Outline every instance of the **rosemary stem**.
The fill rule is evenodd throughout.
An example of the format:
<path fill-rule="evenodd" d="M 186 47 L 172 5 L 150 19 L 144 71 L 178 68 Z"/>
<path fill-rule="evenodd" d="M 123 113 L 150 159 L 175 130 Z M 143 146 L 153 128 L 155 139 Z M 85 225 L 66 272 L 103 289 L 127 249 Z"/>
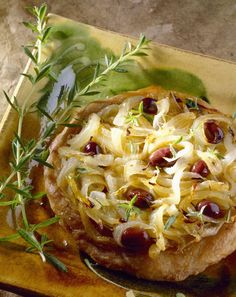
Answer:
<path fill-rule="evenodd" d="M 20 112 L 18 125 L 17 132 L 17 133 L 20 138 L 22 134 L 23 120 L 27 104 L 35 90 L 35 85 L 33 85 L 30 92 L 27 96 L 21 108 L 20 107 Z M 0 193 L 2 193 L 6 187 L 13 179 L 16 175 L 18 173 L 14 170 L 13 170 L 6 180 L 1 185 L 0 189 Z M 21 157 L 25 156 L 21 154 L 17 157 L 18 159 L 17 161 L 16 159 L 16 164 L 18 164 Z M 20 149 L 20 145 L 17 141 L 17 148 L 19 149 Z M 18 147 L 19 145 L 19 148 Z"/>
<path fill-rule="evenodd" d="M 42 44 L 41 39 L 37 39 L 36 46 L 37 44 L 37 65 L 40 65 L 41 60 L 41 56 Z M 38 31 L 40 34 L 41 36 L 42 31 L 42 27 L 40 19 L 38 19 L 37 24 Z"/>
<path fill-rule="evenodd" d="M 13 171 L 11 173 L 1 186 L 0 188 L 0 192 L 1 194 L 6 187 L 12 180 L 16 173 L 17 172 Z"/>
<path fill-rule="evenodd" d="M 21 194 L 18 194 L 18 198 L 21 206 L 21 210 L 23 222 L 25 228 L 28 229 L 29 225 L 26 213 L 25 205 L 23 197 Z M 24 117 L 24 111 L 23 109 L 19 116 L 18 126 L 17 133 L 20 138 L 22 134 L 23 121 Z M 21 149 L 20 144 L 17 140 L 16 155 L 16 164 L 18 164 L 20 160 L 21 154 Z M 22 178 L 21 173 L 19 170 L 17 173 L 17 180 L 18 188 L 21 189 L 22 187 Z"/>

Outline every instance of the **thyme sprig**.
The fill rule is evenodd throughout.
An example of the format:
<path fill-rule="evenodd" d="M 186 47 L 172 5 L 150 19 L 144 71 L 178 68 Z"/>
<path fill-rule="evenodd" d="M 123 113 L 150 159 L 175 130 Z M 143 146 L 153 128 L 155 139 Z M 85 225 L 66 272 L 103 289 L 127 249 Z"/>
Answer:
<path fill-rule="evenodd" d="M 57 222 L 60 218 L 54 217 L 49 219 L 38 224 L 30 224 L 26 211 L 26 206 L 29 201 L 35 199 L 40 199 L 46 193 L 40 193 L 32 194 L 33 187 L 28 184 L 29 174 L 29 163 L 35 161 L 44 166 L 52 168 L 52 165 L 46 162 L 49 154 L 48 147 L 48 141 L 60 126 L 74 126 L 79 124 L 71 122 L 74 108 L 78 107 L 81 96 L 96 95 L 99 91 L 92 89 L 102 83 L 111 71 L 116 71 L 121 73 L 126 72 L 125 63 L 135 56 L 142 56 L 146 55 L 145 51 L 148 47 L 149 42 L 142 34 L 136 47 L 127 43 L 118 58 L 105 56 L 102 64 L 97 63 L 95 68 L 93 77 L 89 83 L 81 89 L 75 84 L 73 88 L 69 89 L 63 86 L 57 100 L 57 104 L 54 110 L 49 112 L 41 106 L 37 100 L 32 103 L 33 96 L 39 81 L 46 79 L 53 81 L 57 79 L 53 71 L 53 64 L 46 59 L 42 60 L 42 49 L 47 41 L 51 28 L 47 26 L 47 7 L 44 3 L 40 8 L 35 7 L 28 9 L 35 18 L 35 22 L 24 22 L 24 25 L 35 33 L 36 37 L 35 45 L 29 45 L 24 47 L 25 54 L 31 59 L 33 67 L 33 72 L 29 74 L 25 73 L 21 74 L 28 79 L 32 86 L 31 90 L 21 106 L 15 96 L 12 101 L 6 92 L 4 92 L 6 99 L 18 115 L 18 124 L 16 133 L 12 143 L 12 153 L 13 157 L 10 163 L 11 170 L 9 176 L 0 182 L 0 206 L 11 206 L 14 214 L 16 207 L 20 208 L 23 222 L 19 222 L 16 218 L 16 233 L 0 238 L 0 242 L 14 240 L 20 238 L 24 240 L 28 246 L 26 250 L 28 252 L 38 253 L 43 261 L 51 263 L 61 271 L 67 271 L 65 265 L 52 255 L 47 252 L 48 246 L 51 242 L 45 234 L 41 234 L 39 230 Z M 33 139 L 26 141 L 22 135 L 24 117 L 30 113 L 39 113 L 46 120 L 39 139 Z M 127 211 L 127 219 L 129 219 L 130 214 L 139 210 L 134 206 L 135 196 L 129 203 Z M 9 188 L 14 192 L 13 199 L 8 200 L 4 190 Z"/>
<path fill-rule="evenodd" d="M 121 203 L 118 205 L 121 209 L 122 207 L 125 211 L 125 221 L 128 221 L 131 215 L 133 214 L 137 215 L 140 214 L 141 210 L 137 207 L 134 205 L 138 198 L 138 196 L 136 195 L 128 202 Z"/>
<path fill-rule="evenodd" d="M 126 123 L 132 125 L 139 126 L 139 120 L 141 116 L 142 116 L 148 120 L 151 124 L 153 122 L 154 116 L 149 114 L 145 113 L 143 107 L 143 102 L 142 100 L 139 104 L 138 109 L 133 109 L 130 111 L 129 112 L 125 120 Z"/>
<path fill-rule="evenodd" d="M 209 153 L 216 157 L 220 160 L 224 159 L 225 158 L 218 150 L 214 149 L 209 149 L 208 147 L 207 152 Z"/>

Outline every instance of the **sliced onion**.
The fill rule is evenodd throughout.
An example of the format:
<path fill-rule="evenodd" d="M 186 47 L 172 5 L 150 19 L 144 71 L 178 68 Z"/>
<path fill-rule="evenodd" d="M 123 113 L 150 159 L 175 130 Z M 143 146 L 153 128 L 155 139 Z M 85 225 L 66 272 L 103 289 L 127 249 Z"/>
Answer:
<path fill-rule="evenodd" d="M 232 120 L 229 118 L 223 115 L 219 114 L 207 114 L 199 117 L 195 120 L 193 124 L 192 129 L 194 132 L 195 138 L 198 143 L 202 145 L 209 145 L 209 144 L 205 135 L 204 128 L 204 123 L 208 121 L 212 120 L 225 123 L 230 124 Z"/>
<path fill-rule="evenodd" d="M 165 124 L 163 128 L 169 128 L 173 127 L 175 130 L 178 129 L 185 130 L 189 131 L 189 130 L 193 123 L 193 121 L 196 117 L 196 115 L 195 114 L 191 112 L 186 112 L 188 113 L 182 113 L 175 116 Z"/>
<path fill-rule="evenodd" d="M 182 157 L 184 157 L 186 159 L 191 159 L 193 152 L 193 144 L 189 142 L 183 141 L 184 142 L 180 142 L 179 145 L 184 147 L 183 149 L 178 151 L 172 158 L 163 158 L 169 162 L 175 161 L 176 160 Z"/>
<path fill-rule="evenodd" d="M 130 98 L 121 104 L 120 107 L 119 111 L 113 121 L 113 124 L 120 127 L 125 125 L 126 118 L 130 110 L 140 102 L 142 98 L 141 96 L 135 96 Z"/>
<path fill-rule="evenodd" d="M 91 137 L 92 137 L 96 134 L 100 124 L 100 117 L 96 114 L 92 114 L 89 119 L 87 125 L 85 125 L 79 134 L 78 134 L 68 141 L 68 144 L 75 149 L 80 149 L 90 141 Z"/>
<path fill-rule="evenodd" d="M 80 163 L 79 163 L 77 159 L 73 158 L 69 158 L 68 160 L 63 160 L 62 165 L 63 163 L 63 165 L 59 174 L 57 178 L 57 184 L 60 186 L 62 186 L 63 182 L 65 182 L 66 177 L 76 169 Z"/>
<path fill-rule="evenodd" d="M 210 152 L 209 151 L 203 152 L 199 150 L 197 150 L 197 154 L 199 157 L 201 159 L 207 164 L 208 168 L 212 175 L 217 176 L 222 173 L 223 167 L 222 160 L 221 160 L 214 154 L 213 154 Z"/>
<path fill-rule="evenodd" d="M 224 159 L 222 161 L 225 167 L 229 165 L 236 160 L 236 145 L 234 144 L 233 143 L 233 138 L 231 134 L 229 133 L 225 135 L 224 142 L 227 152 L 224 157 Z"/>
<path fill-rule="evenodd" d="M 112 165 L 114 161 L 114 156 L 110 154 L 97 154 L 99 155 L 91 156 L 83 156 L 82 161 L 87 165 L 85 166 L 97 167 L 102 166 L 107 167 Z"/>
<path fill-rule="evenodd" d="M 154 128 L 156 129 L 160 127 L 163 122 L 163 117 L 168 113 L 170 105 L 169 100 L 169 98 L 167 97 L 157 102 L 158 113 L 154 116 L 153 125 Z"/>

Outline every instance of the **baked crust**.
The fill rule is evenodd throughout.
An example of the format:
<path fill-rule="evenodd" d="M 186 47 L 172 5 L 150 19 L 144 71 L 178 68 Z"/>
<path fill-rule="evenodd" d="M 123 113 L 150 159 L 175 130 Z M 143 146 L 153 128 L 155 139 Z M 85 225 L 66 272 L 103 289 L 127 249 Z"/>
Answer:
<path fill-rule="evenodd" d="M 63 225 L 73 236 L 80 250 L 86 253 L 98 263 L 108 268 L 119 270 L 135 275 L 140 278 L 155 280 L 162 280 L 181 281 L 191 275 L 195 275 L 203 271 L 209 266 L 218 262 L 236 250 L 236 223 L 224 224 L 216 235 L 203 238 L 198 242 L 192 242 L 182 250 L 169 250 L 163 251 L 154 259 L 149 257 L 147 253 L 130 252 L 117 245 L 112 237 L 106 236 L 101 236 L 94 227 L 94 233 L 98 235 L 91 238 L 85 230 L 80 217 L 79 210 L 74 208 L 70 201 L 59 188 L 56 181 L 61 165 L 58 149 L 66 144 L 69 139 L 81 130 L 78 128 L 65 128 L 53 141 L 50 147 L 50 155 L 48 160 L 54 167 L 55 169 L 45 168 L 44 173 L 45 187 L 52 210 L 61 217 L 61 221 Z M 78 112 L 76 118 L 82 121 L 88 117 L 91 113 L 96 113 L 105 107 L 111 104 L 119 104 L 129 97 L 134 96 L 141 95 L 145 97 L 152 96 L 169 95 L 170 92 L 154 86 L 139 90 L 119 95 L 105 101 L 98 101 L 90 104 Z M 210 113 L 221 113 L 199 98 L 198 104 Z M 175 96 L 182 99 L 189 97 L 180 93 L 174 92 Z"/>

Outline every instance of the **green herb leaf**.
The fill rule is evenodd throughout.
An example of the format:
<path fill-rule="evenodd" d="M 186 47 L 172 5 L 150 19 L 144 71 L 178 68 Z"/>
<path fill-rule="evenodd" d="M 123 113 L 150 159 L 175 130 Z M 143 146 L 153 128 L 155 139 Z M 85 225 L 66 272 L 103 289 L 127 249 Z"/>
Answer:
<path fill-rule="evenodd" d="M 47 27 L 43 34 L 42 41 L 43 42 L 45 42 L 49 35 L 51 31 L 52 27 Z"/>
<path fill-rule="evenodd" d="M 100 94 L 100 91 L 90 91 L 86 93 L 82 96 L 91 96 L 95 95 Z"/>
<path fill-rule="evenodd" d="M 38 229 L 47 227 L 58 222 L 61 219 L 57 216 L 56 216 L 54 217 L 53 217 L 49 219 L 39 223 L 35 225 L 34 226 L 32 230 L 34 231 Z"/>
<path fill-rule="evenodd" d="M 18 142 L 21 148 L 25 151 L 25 148 L 23 142 L 17 133 L 13 133 L 15 134 L 15 138 L 17 139 L 13 140 L 14 141 Z"/>
<path fill-rule="evenodd" d="M 175 222 L 177 217 L 176 215 L 173 215 L 169 217 L 164 227 L 164 230 L 168 230 Z"/>
<path fill-rule="evenodd" d="M 14 110 L 18 111 L 18 106 L 17 106 L 14 104 L 13 103 L 6 92 L 4 90 L 3 92 L 7 101 Z"/>
<path fill-rule="evenodd" d="M 128 221 L 132 213 L 134 213 L 138 215 L 141 211 L 138 207 L 134 206 L 135 202 L 137 201 L 138 197 L 137 195 L 133 195 L 135 196 L 129 201 L 131 202 L 124 203 L 120 203 L 118 206 L 126 210 L 125 219 L 127 221 Z"/>
<path fill-rule="evenodd" d="M 38 251 L 42 251 L 42 248 L 40 244 L 35 237 L 33 233 L 34 232 L 29 231 L 25 231 L 27 230 L 21 228 L 21 229 L 18 230 L 18 233 L 24 240 Z"/>
<path fill-rule="evenodd" d="M 61 123 L 58 125 L 72 128 L 75 127 L 81 127 L 81 124 L 69 123 Z"/>
<path fill-rule="evenodd" d="M 33 247 L 27 247 L 25 250 L 25 252 L 30 253 L 34 252 L 35 250 L 35 248 Z"/>
<path fill-rule="evenodd" d="M 47 10 L 47 6 L 48 5 L 44 4 L 39 8 L 38 13 L 39 11 L 39 18 L 42 22 L 44 20 L 46 15 Z"/>
<path fill-rule="evenodd" d="M 19 163 L 15 165 L 15 171 L 19 171 L 21 170 L 24 165 L 25 167 L 25 165 L 29 160 L 31 157 L 30 155 L 26 155 L 20 159 Z"/>
<path fill-rule="evenodd" d="M 22 22 L 24 26 L 28 28 L 33 32 L 37 32 L 38 31 L 36 26 L 33 24 L 29 22 L 23 22 L 25 21 Z"/>
<path fill-rule="evenodd" d="M 148 56 L 148 54 L 143 52 L 138 52 L 134 54 L 132 55 L 134 56 Z"/>
<path fill-rule="evenodd" d="M 49 240 L 46 234 L 42 234 L 41 239 L 41 245 L 43 246 L 47 245 L 47 244 L 52 242 L 52 240 Z"/>
<path fill-rule="evenodd" d="M 46 253 L 44 253 L 44 255 L 47 261 L 48 262 L 52 264 L 54 266 L 60 271 L 65 272 L 69 271 L 68 270 L 64 263 L 59 260 L 54 256 L 50 254 Z"/>
<path fill-rule="evenodd" d="M 53 169 L 54 168 L 53 165 L 52 165 L 49 163 L 45 161 L 44 160 L 37 157 L 35 157 L 32 159 L 46 167 Z"/>
<path fill-rule="evenodd" d="M 139 105 L 138 110 L 139 114 L 143 114 L 143 101 L 141 101 Z"/>
<path fill-rule="evenodd" d="M 95 69 L 93 79 L 94 80 L 98 77 L 100 69 L 100 65 L 101 64 L 97 63 Z"/>
<path fill-rule="evenodd" d="M 32 194 L 32 199 L 38 199 L 42 198 L 46 196 L 46 192 L 39 192 L 37 193 L 33 195 Z"/>
<path fill-rule="evenodd" d="M 81 173 L 87 172 L 87 169 L 82 167 L 77 167 L 76 170 Z"/>
<path fill-rule="evenodd" d="M 30 48 L 24 47 L 24 51 L 27 56 L 35 63 L 37 63 L 37 59 L 36 58 L 29 49 Z"/>
<path fill-rule="evenodd" d="M 56 124 L 54 123 L 52 123 L 48 125 L 44 132 L 42 136 L 44 139 L 50 136 L 52 136 L 52 132 L 55 130 L 56 126 Z"/>
<path fill-rule="evenodd" d="M 224 157 L 221 153 L 220 154 L 218 150 L 213 150 L 208 148 L 208 150 L 207 151 L 211 154 L 215 156 L 219 159 L 222 160 L 220 159 L 224 159 Z"/>
<path fill-rule="evenodd" d="M 0 206 L 8 206 L 13 205 L 18 203 L 18 201 L 16 200 L 12 200 L 8 201 L 0 201 Z"/>
<path fill-rule="evenodd" d="M 69 105 L 74 101 L 75 95 L 78 89 L 78 87 L 75 79 L 75 82 L 73 86 L 70 90 L 68 94 L 67 106 L 68 105 Z"/>
<path fill-rule="evenodd" d="M 114 71 L 120 73 L 126 73 L 129 71 L 127 69 L 121 68 L 115 68 Z"/>
<path fill-rule="evenodd" d="M 0 237 L 0 242 L 7 242 L 13 240 L 19 239 L 20 237 L 20 235 L 16 233 L 17 234 L 12 234 L 4 237 Z"/>
<path fill-rule="evenodd" d="M 194 110 L 199 110 L 199 108 L 197 102 L 191 99 L 186 99 L 185 103 L 188 108 Z"/>
<path fill-rule="evenodd" d="M 31 194 L 29 193 L 27 188 L 25 189 L 19 189 L 16 185 L 12 184 L 8 184 L 7 187 L 10 188 L 16 192 L 16 193 L 28 198 L 31 198 Z"/>
<path fill-rule="evenodd" d="M 47 76 L 50 72 L 51 68 L 51 64 L 46 64 L 37 74 L 36 72 L 37 76 L 35 80 L 35 82 L 37 82 L 41 80 L 43 78 Z"/>
<path fill-rule="evenodd" d="M 182 140 L 183 142 L 183 136 L 181 136 L 172 144 L 174 145 L 179 144 Z"/>

